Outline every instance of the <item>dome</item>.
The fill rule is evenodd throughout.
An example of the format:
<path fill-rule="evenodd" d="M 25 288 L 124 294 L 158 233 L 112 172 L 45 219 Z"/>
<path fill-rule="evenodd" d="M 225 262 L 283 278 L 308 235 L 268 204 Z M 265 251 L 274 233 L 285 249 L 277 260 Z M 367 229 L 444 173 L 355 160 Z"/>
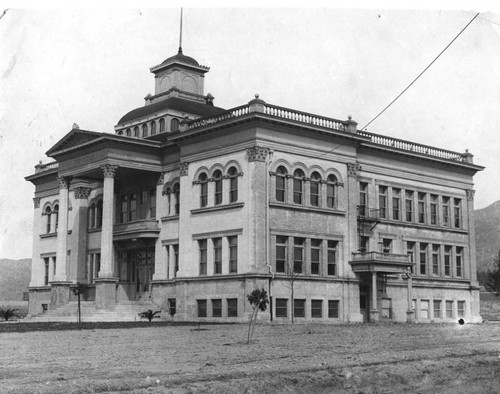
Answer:
<path fill-rule="evenodd" d="M 162 65 L 166 65 L 166 64 L 175 62 L 175 61 L 199 67 L 200 66 L 198 62 L 193 58 L 185 55 L 182 52 L 182 48 L 179 48 L 179 50 L 177 54 L 168 58 L 160 64 Z"/>

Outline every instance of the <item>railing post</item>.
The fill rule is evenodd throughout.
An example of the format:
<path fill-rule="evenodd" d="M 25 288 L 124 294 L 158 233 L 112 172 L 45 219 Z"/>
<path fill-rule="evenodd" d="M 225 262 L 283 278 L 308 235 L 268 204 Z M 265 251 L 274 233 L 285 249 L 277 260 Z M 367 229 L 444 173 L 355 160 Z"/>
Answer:
<path fill-rule="evenodd" d="M 248 102 L 249 106 L 249 112 L 251 113 L 256 112 L 265 113 L 265 101 L 264 101 L 259 98 L 259 94 L 255 94 L 255 98 Z"/>

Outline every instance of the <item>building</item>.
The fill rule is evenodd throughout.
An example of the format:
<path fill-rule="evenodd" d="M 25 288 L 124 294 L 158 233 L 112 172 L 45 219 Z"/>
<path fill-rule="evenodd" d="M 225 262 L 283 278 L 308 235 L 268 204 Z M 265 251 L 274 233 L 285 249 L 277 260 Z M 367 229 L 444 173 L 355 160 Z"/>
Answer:
<path fill-rule="evenodd" d="M 74 128 L 46 153 L 55 161 L 35 166 L 35 173 L 25 178 L 35 185 L 32 279 L 29 288 L 29 313 L 33 316 L 63 307 L 75 298 L 71 290 L 77 282 L 86 284 L 85 298 L 95 310 L 112 310 L 124 302 L 146 301 L 161 308 L 166 317 L 175 320 L 246 321 L 252 309 L 245 297 L 255 288 L 265 288 L 271 297 L 270 311 L 259 316 L 263 321 L 288 322 L 294 315 L 295 321 L 356 322 L 387 320 L 429 322 L 455 321 L 461 317 L 470 322 L 480 321 L 474 238 L 473 175 L 484 168 L 473 164 L 472 154 L 453 152 L 358 130 L 353 119 L 338 120 L 272 105 L 257 96 L 246 104 L 228 110 L 215 106 L 213 96 L 204 93 L 204 76 L 210 69 L 180 52 L 150 69 L 155 79 L 155 94 L 146 96 L 144 106 L 126 113 L 118 122 L 113 135 Z"/>

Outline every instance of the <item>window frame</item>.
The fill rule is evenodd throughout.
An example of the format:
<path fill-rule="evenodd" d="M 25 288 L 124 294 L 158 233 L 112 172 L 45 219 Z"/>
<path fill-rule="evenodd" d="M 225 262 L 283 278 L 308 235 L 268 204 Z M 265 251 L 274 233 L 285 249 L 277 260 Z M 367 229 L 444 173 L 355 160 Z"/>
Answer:
<path fill-rule="evenodd" d="M 197 317 L 200 318 L 206 318 L 207 316 L 207 300 L 205 299 L 197 299 Z"/>
<path fill-rule="evenodd" d="M 287 318 L 288 316 L 288 299 L 284 298 L 276 298 L 275 303 L 275 317 L 280 318 Z"/>
<path fill-rule="evenodd" d="M 323 300 L 321 299 L 311 299 L 311 318 L 323 318 Z"/>
<path fill-rule="evenodd" d="M 199 241 L 198 239 L 199 260 L 199 275 L 202 276 L 206 276 L 207 274 L 207 266 L 208 258 L 207 260 L 208 248 L 208 244 L 207 239 L 200 239 Z"/>
<path fill-rule="evenodd" d="M 303 205 L 304 203 L 304 188 L 305 174 L 303 170 L 299 168 L 294 171 L 293 176 L 293 203 L 299 205 Z"/>
<path fill-rule="evenodd" d="M 281 202 L 287 202 L 287 185 L 288 173 L 287 169 L 283 166 L 278 166 L 276 170 L 275 181 L 275 197 L 276 201 Z"/>

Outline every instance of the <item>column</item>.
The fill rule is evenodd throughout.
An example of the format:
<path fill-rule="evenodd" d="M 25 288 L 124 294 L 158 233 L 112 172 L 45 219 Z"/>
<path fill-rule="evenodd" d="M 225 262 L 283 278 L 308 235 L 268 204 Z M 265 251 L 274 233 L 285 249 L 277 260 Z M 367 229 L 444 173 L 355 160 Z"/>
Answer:
<path fill-rule="evenodd" d="M 74 255 L 71 261 L 76 264 L 71 265 L 67 274 L 69 279 L 75 279 L 78 281 L 83 281 L 85 274 L 85 267 L 87 263 L 87 253 L 88 205 L 88 198 L 92 189 L 86 187 L 77 187 L 73 190 L 74 196 L 74 202 L 72 211 L 75 219 L 72 228 L 72 236 L 70 239 L 69 249 L 73 251 Z"/>
<path fill-rule="evenodd" d="M 116 301 L 116 285 L 118 278 L 114 276 L 113 255 L 113 227 L 114 205 L 114 178 L 117 166 L 107 164 L 101 167 L 104 175 L 103 200 L 103 216 L 101 236 L 101 258 L 100 269 L 98 277 L 95 281 L 96 287 L 96 296 L 95 301 L 97 309 L 114 309 Z"/>
<path fill-rule="evenodd" d="M 176 261 L 175 250 L 174 245 L 167 245 L 168 250 L 169 270 L 169 279 L 172 279 L 176 277 L 175 266 L 175 259 Z"/>
<path fill-rule="evenodd" d="M 56 273 L 54 279 L 55 282 L 67 282 L 67 276 L 66 268 L 67 262 L 67 244 L 68 222 L 69 179 L 62 177 L 58 177 L 59 185 L 59 213 L 57 233 L 57 249 L 56 260 L 57 258 Z"/>
<path fill-rule="evenodd" d="M 103 200 L 103 219 L 101 237 L 101 265 L 99 273 L 99 278 L 111 278 L 114 276 L 113 267 L 113 225 L 114 203 L 114 178 L 117 167 L 118 166 L 106 165 L 102 167 L 104 175 Z"/>
<path fill-rule="evenodd" d="M 372 271 L 372 296 L 370 312 L 370 322 L 374 322 L 372 323 L 378 322 L 379 318 L 379 312 L 377 308 L 377 273 L 376 271 Z"/>

